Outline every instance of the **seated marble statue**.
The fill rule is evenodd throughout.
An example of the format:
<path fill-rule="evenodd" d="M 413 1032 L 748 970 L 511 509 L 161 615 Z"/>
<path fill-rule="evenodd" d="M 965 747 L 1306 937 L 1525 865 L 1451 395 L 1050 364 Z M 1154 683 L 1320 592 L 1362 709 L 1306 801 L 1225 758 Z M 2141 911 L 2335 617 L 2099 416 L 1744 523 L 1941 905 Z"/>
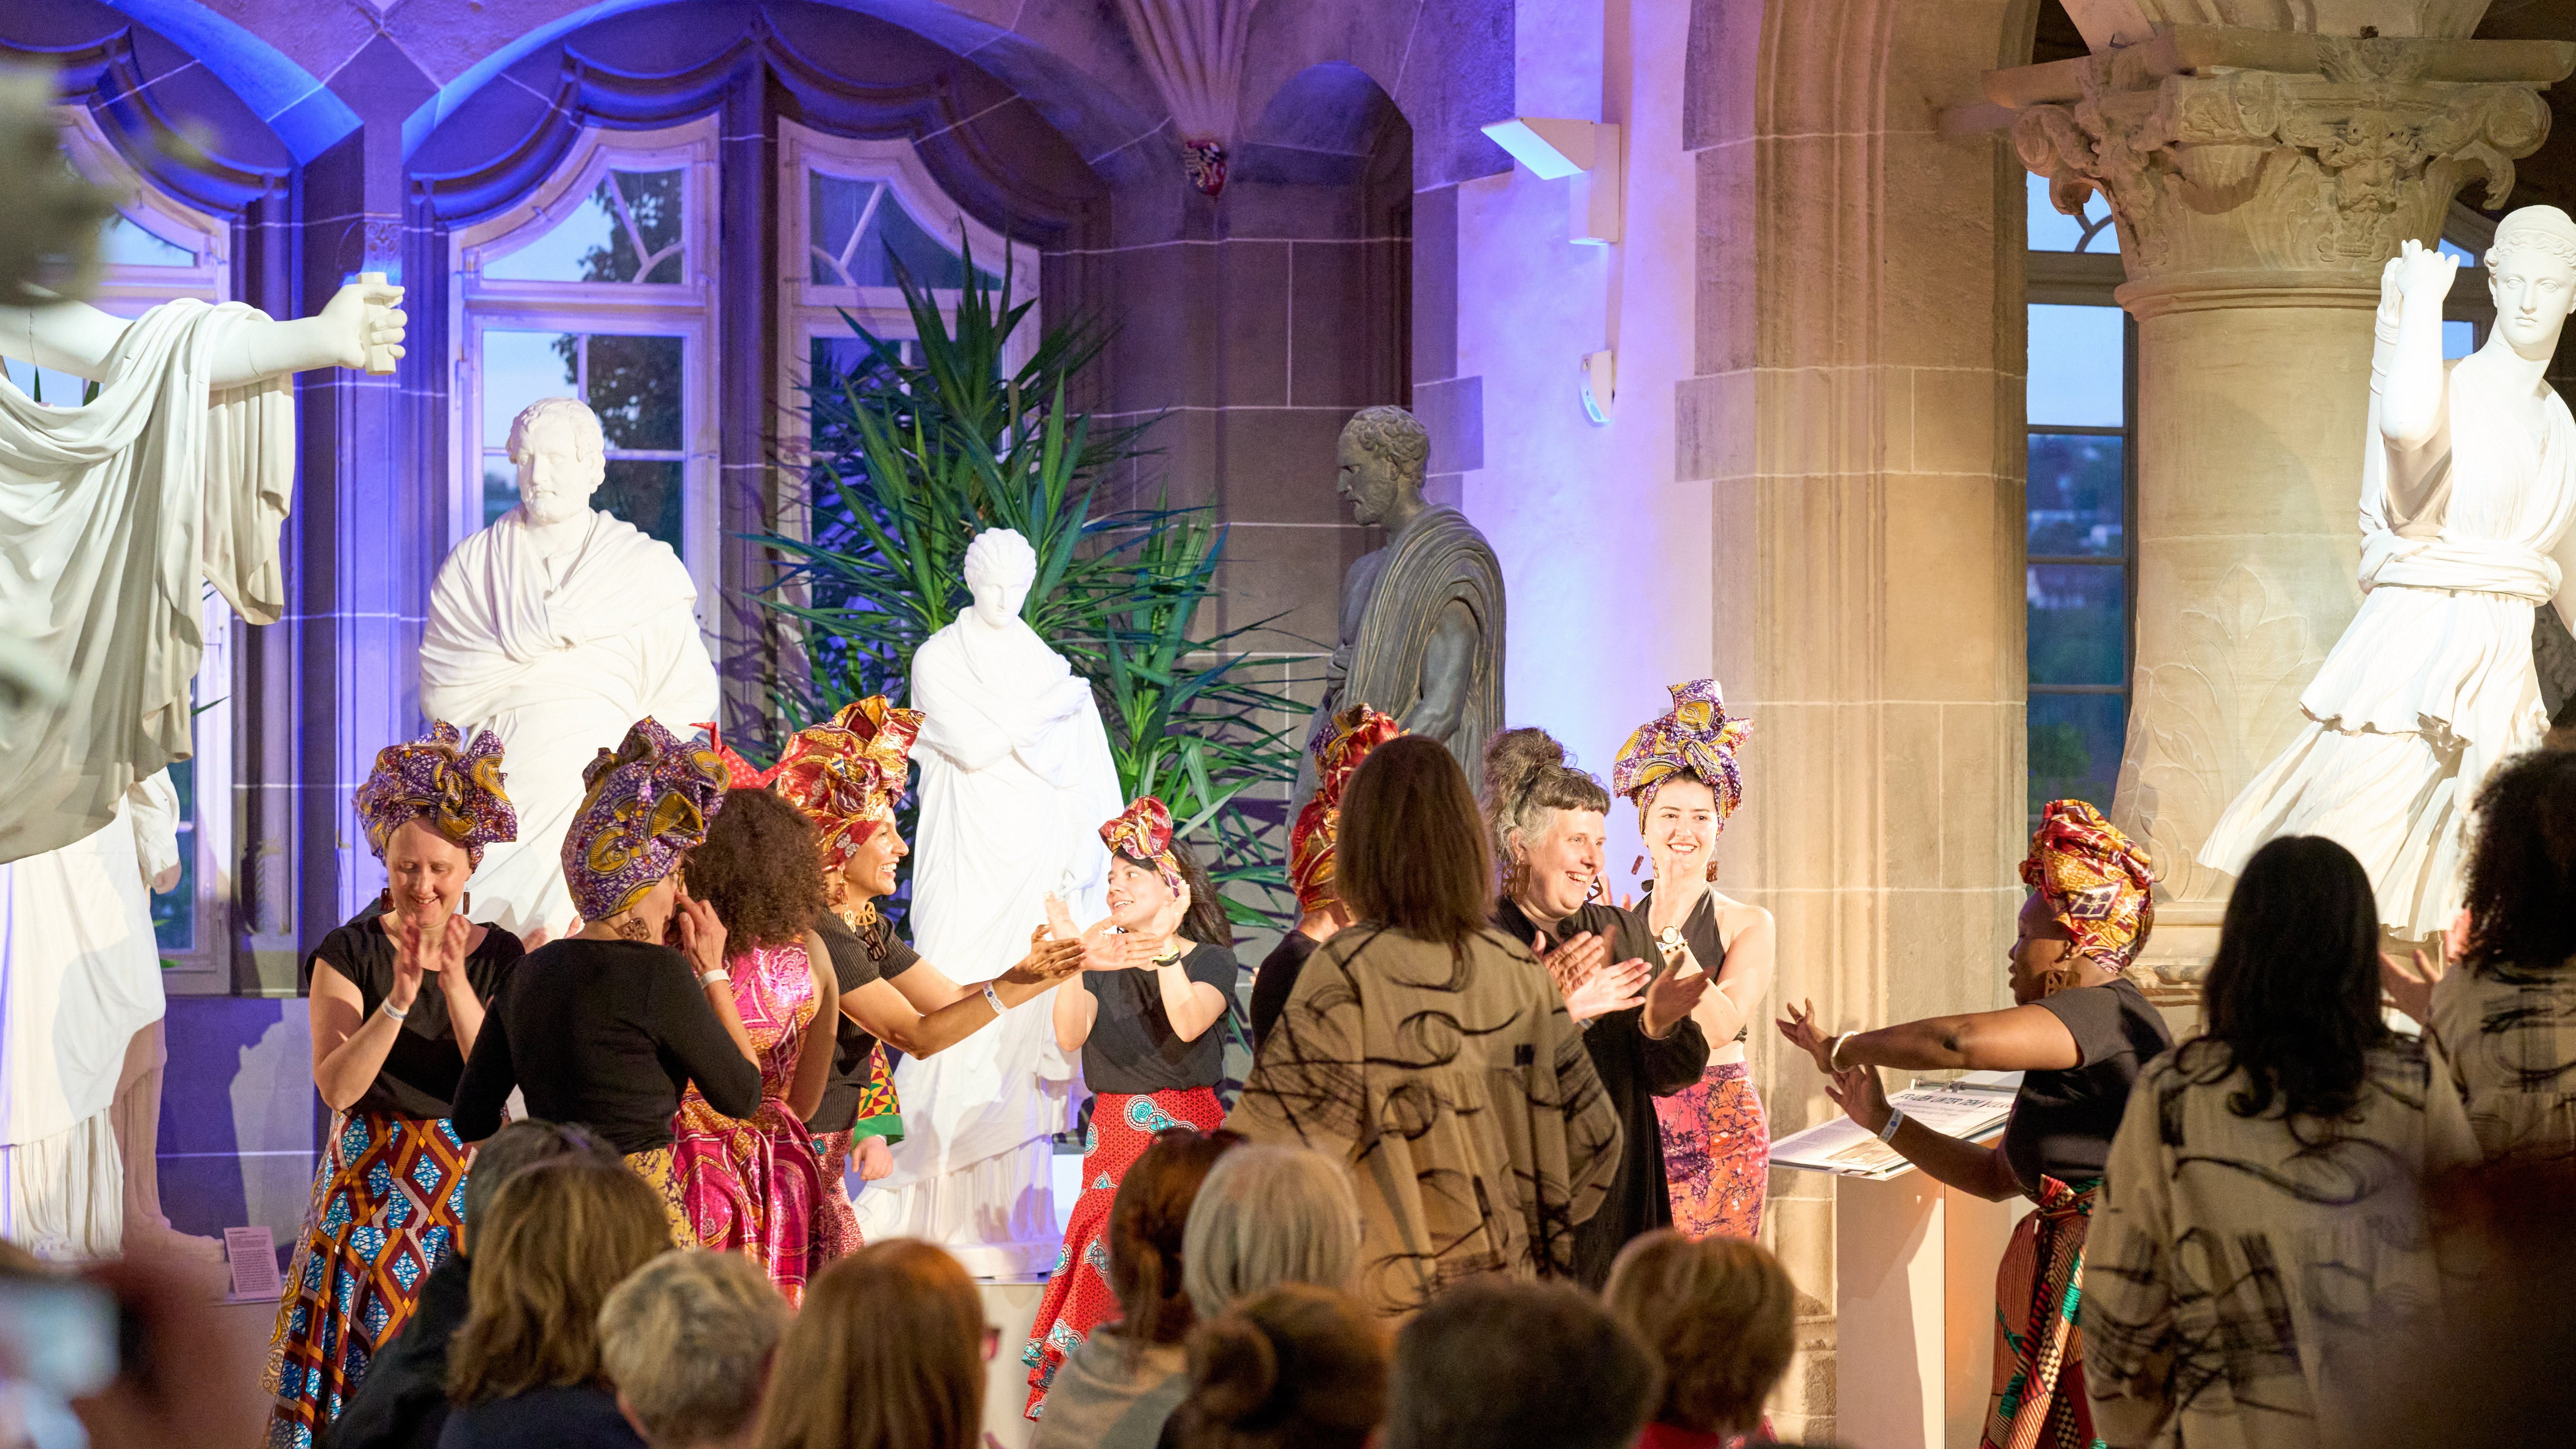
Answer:
<path fill-rule="evenodd" d="M 584 794 L 582 772 L 600 748 L 614 749 L 634 722 L 648 717 L 687 724 L 716 719 L 718 681 L 698 626 L 695 583 L 671 547 L 589 504 L 605 475 L 604 437 L 597 416 L 579 401 L 552 397 L 531 404 L 514 419 L 507 441 L 523 501 L 491 525 L 466 539 L 445 559 L 433 587 L 421 658 L 421 707 L 426 715 L 499 737 L 509 759 L 508 788 L 520 822 L 516 841 L 491 845 L 474 881 L 478 915 L 520 936 L 571 934 L 577 914 L 559 862 L 563 839 Z"/>
<path fill-rule="evenodd" d="M 2361 606 L 2299 701 L 2309 723 L 2227 808 L 2198 856 L 2203 863 L 2233 873 L 2267 840 L 2285 834 L 2321 834 L 2349 848 L 2371 874 L 2383 927 L 2398 937 L 2427 940 L 2449 925 L 2460 907 L 2466 824 L 2480 786 L 2499 761 L 2539 744 L 2548 725 L 2532 654 L 2536 608 L 2554 604 L 2564 621 L 2576 622 L 2567 573 L 2576 566 L 2576 421 L 2544 378 L 2576 297 L 2576 223 L 2556 207 L 2519 208 L 2503 221 L 2485 258 L 2497 320 L 2484 347 L 2451 365 L 2442 358 L 2442 308 L 2457 262 L 2410 239 L 2384 269 L 2361 500 Z"/>
<path fill-rule="evenodd" d="M 1475 779 L 1486 741 L 1503 719 L 1505 594 L 1496 557 L 1482 534 L 1455 508 L 1429 504 L 1423 493 L 1429 446 L 1428 432 L 1400 407 L 1376 406 L 1355 413 L 1338 440 L 1337 493 L 1352 504 L 1357 522 L 1384 526 L 1387 545 L 1358 559 L 1347 572 L 1340 606 L 1338 647 L 1327 663 L 1325 690 L 1311 721 L 1290 815 L 1314 792 L 1313 743 L 1341 708 L 1362 703 L 1395 717 L 1403 732 L 1437 738 Z"/>

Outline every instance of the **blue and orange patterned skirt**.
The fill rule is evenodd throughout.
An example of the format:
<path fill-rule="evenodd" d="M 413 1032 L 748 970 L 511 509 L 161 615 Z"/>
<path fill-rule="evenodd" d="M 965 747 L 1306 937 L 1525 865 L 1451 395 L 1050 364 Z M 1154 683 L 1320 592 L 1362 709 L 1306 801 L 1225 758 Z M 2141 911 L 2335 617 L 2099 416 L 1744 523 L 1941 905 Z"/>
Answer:
<path fill-rule="evenodd" d="M 1084 1186 L 1072 1209 L 1059 1261 L 1048 1283 L 1023 1354 L 1031 1388 L 1025 1416 L 1039 1419 L 1047 1391 L 1062 1363 L 1095 1326 L 1117 1314 L 1117 1297 L 1110 1278 L 1108 1232 L 1113 1200 L 1127 1170 L 1151 1146 L 1156 1133 L 1182 1126 L 1211 1132 L 1222 1126 L 1225 1114 L 1214 1089 L 1204 1087 L 1134 1095 L 1101 1093 L 1096 1097 L 1082 1168 Z"/>
<path fill-rule="evenodd" d="M 311 1449 L 354 1393 L 374 1356 L 411 1317 L 422 1280 L 454 1250 L 469 1154 L 447 1119 L 414 1119 L 374 1112 L 335 1115 L 300 1238 L 293 1250 L 269 1356 L 266 1386 L 277 1395 L 267 1435 L 271 1449 Z"/>

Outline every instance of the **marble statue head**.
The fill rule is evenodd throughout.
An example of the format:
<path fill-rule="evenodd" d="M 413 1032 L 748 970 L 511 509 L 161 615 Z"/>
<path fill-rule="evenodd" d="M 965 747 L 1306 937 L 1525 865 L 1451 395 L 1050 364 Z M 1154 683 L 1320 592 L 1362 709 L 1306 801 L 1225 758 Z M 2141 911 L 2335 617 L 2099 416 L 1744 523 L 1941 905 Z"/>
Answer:
<path fill-rule="evenodd" d="M 558 397 L 538 400 L 515 417 L 508 436 L 508 452 L 517 470 L 519 494 L 529 520 L 540 525 L 562 522 L 589 510 L 591 498 L 605 478 L 604 432 L 595 412 L 578 400 Z"/>
<path fill-rule="evenodd" d="M 963 566 L 964 579 L 973 597 L 972 614 L 987 627 L 1002 627 L 1017 620 L 1034 580 L 1037 565 L 1034 550 L 1020 533 L 1007 529 L 989 529 L 977 534 L 968 547 Z"/>
<path fill-rule="evenodd" d="M 1430 443 L 1425 429 L 1409 412 L 1393 406 L 1372 406 L 1356 413 L 1341 433 L 1337 449 L 1337 493 L 1352 504 L 1358 523 L 1377 524 L 1400 512 L 1404 503 L 1420 504 Z"/>
<path fill-rule="evenodd" d="M 2486 255 L 2490 293 L 2496 309 L 2496 331 L 2524 357 L 2545 357 L 2553 351 L 2566 318 L 2576 309 L 2576 221 L 2556 207 L 2537 205 L 2516 209 L 2501 222 Z"/>

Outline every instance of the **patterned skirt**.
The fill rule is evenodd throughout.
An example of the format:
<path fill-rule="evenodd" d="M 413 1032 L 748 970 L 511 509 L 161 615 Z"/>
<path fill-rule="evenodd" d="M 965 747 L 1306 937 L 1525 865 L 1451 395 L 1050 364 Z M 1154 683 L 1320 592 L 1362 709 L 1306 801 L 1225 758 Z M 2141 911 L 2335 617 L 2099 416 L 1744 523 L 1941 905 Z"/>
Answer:
<path fill-rule="evenodd" d="M 1767 1187 L 1769 1137 L 1766 1113 L 1744 1062 L 1709 1066 L 1701 1082 L 1673 1096 L 1655 1099 L 1675 1229 L 1695 1240 L 1713 1237 L 1752 1239 L 1758 1235 Z"/>
<path fill-rule="evenodd" d="M 341 1412 L 375 1355 L 413 1314 L 421 1281 L 453 1250 L 469 1154 L 447 1119 L 414 1119 L 374 1112 L 337 1114 L 290 1263 L 263 1384 L 277 1396 L 267 1434 L 271 1449 L 309 1449 Z"/>
<path fill-rule="evenodd" d="M 2093 1430 L 2084 1378 L 2082 1338 L 2077 1325 L 2084 1248 L 2091 1210 L 2099 1196 L 2100 1178 L 2076 1188 L 2043 1176 L 2036 1209 L 2017 1225 L 1999 1268 L 1992 1397 L 1979 1449 L 2097 1449 L 2105 1443 Z"/>
<path fill-rule="evenodd" d="M 1212 1131 L 1223 1125 L 1224 1113 L 1214 1090 L 1205 1087 L 1137 1095 L 1098 1093 L 1082 1166 L 1084 1186 L 1072 1209 L 1059 1261 L 1042 1298 L 1022 1360 L 1029 1367 L 1027 1418 L 1039 1419 L 1049 1385 L 1064 1360 L 1098 1324 L 1117 1315 L 1116 1295 L 1109 1276 L 1108 1226 L 1114 1198 L 1128 1168 L 1149 1148 L 1156 1133 L 1180 1126 Z"/>
<path fill-rule="evenodd" d="M 623 1162 L 652 1188 L 661 1204 L 675 1246 L 687 1248 L 696 1246 L 674 1162 L 674 1147 L 664 1146 L 623 1155 Z"/>
<path fill-rule="evenodd" d="M 778 1099 L 765 1097 L 751 1119 L 724 1118 L 691 1089 L 677 1114 L 665 1201 L 677 1200 L 683 1218 L 684 1246 L 746 1253 L 760 1263 L 792 1306 L 799 1304 L 805 1286 L 823 1267 L 859 1246 L 859 1229 L 846 1190 L 839 1180 L 828 1176 L 815 1140 Z"/>

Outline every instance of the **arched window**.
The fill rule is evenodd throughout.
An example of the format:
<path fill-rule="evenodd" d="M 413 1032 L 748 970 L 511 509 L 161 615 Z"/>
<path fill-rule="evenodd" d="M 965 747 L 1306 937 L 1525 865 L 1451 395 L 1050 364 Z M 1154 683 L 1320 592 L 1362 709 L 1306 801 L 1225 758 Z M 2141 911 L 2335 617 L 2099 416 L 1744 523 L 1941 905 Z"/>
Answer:
<path fill-rule="evenodd" d="M 512 418 L 529 403 L 551 395 L 580 398 L 600 416 L 608 447 L 607 478 L 593 504 L 671 545 L 689 568 L 704 601 L 718 592 L 715 389 L 717 134 L 714 117 L 655 132 L 587 131 L 552 178 L 522 204 L 457 234 L 456 421 L 452 544 L 501 516 L 519 501 L 506 443 Z"/>
<path fill-rule="evenodd" d="M 165 982 L 172 990 L 220 994 L 229 989 L 229 967 L 217 955 L 226 936 L 233 835 L 232 782 L 233 613 L 210 585 L 202 590 L 206 646 L 194 685 L 193 756 L 168 767 L 181 807 L 179 830 L 181 881 L 152 898 L 156 939 L 165 962 Z M 103 272 L 92 301 L 104 311 L 130 319 L 157 305 L 186 297 L 217 304 L 230 299 L 231 227 L 152 186 L 118 153 L 85 106 L 58 106 L 65 165 L 119 197 L 119 208 L 102 235 Z M 88 399 L 89 383 L 10 357 L 4 362 L 9 383 L 48 407 L 79 407 Z"/>

